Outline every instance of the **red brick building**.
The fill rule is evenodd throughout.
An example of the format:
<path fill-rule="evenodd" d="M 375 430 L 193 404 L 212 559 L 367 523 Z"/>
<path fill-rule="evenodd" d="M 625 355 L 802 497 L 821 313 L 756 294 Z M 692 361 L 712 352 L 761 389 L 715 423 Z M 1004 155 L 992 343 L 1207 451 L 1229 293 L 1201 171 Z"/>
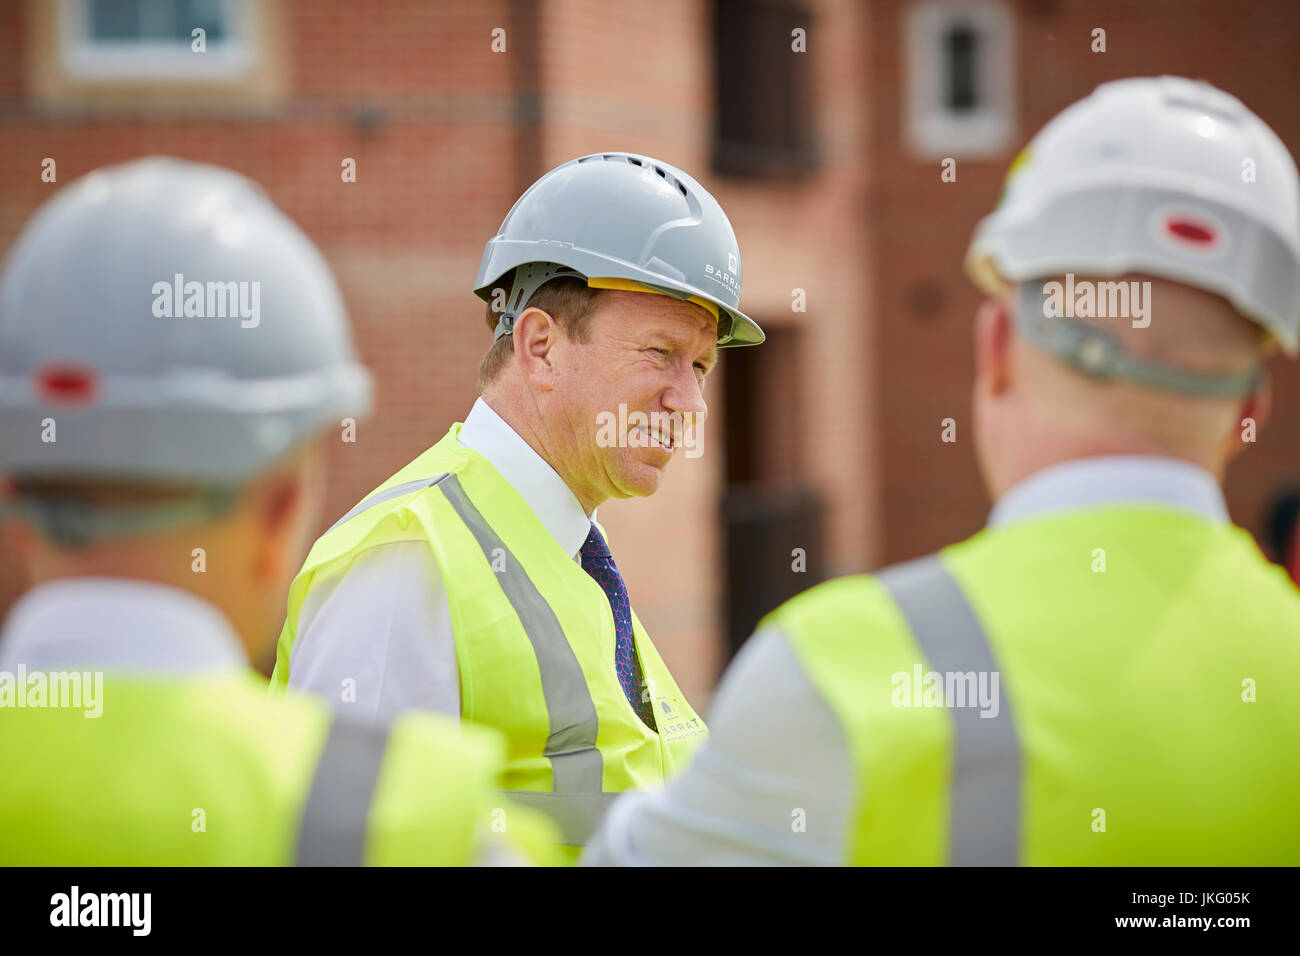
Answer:
<path fill-rule="evenodd" d="M 650 5 L 572 0 L 378 0 L 363 7 L 337 0 L 36 0 L 0 3 L 0 246 L 7 246 L 32 210 L 54 190 L 94 167 L 156 152 L 230 166 L 255 178 L 321 247 L 341 280 L 363 358 L 376 375 L 377 413 L 330 457 L 329 521 L 440 436 L 473 403 L 478 362 L 491 341 L 470 288 L 483 247 L 522 188 L 547 169 L 579 154 L 614 149 L 649 153 L 690 171 L 716 194 L 739 234 L 746 282 L 742 304 L 770 334 L 764 347 L 722 353 L 700 458 L 679 460 L 653 499 L 611 502 L 600 509 L 635 605 L 688 694 L 702 706 L 729 647 L 761 611 L 825 574 L 867 569 L 925 552 L 977 530 L 987 510 L 969 435 L 970 321 L 979 300 L 959 268 L 974 222 L 993 206 L 1007 163 L 1031 133 L 1057 111 L 1110 77 L 1172 73 L 1202 77 L 1242 97 L 1298 152 L 1300 121 L 1292 102 L 1300 81 L 1300 9 L 1290 0 L 1263 0 L 1243 9 L 1209 0 L 968 2 L 881 0 L 664 0 Z M 1273 420 L 1229 480 L 1229 502 L 1237 522 L 1256 528 L 1265 497 L 1286 481 L 1300 481 L 1300 370 L 1277 365 Z M 115 59 L 115 42 L 156 35 L 188 50 L 189 22 L 207 16 L 208 61 L 167 52 L 161 39 L 141 55 Z M 13 562 L 0 555 L 0 609 L 17 593 Z M 942 419 L 957 421 L 957 443 L 940 442 Z M 957 160 L 956 182 L 940 180 L 942 158 Z M 41 181 L 44 158 L 57 160 L 57 183 Z M 340 177 L 344 160 L 355 160 L 356 182 Z M 1093 52 L 1096 28 L 1105 30 L 1105 52 Z"/>

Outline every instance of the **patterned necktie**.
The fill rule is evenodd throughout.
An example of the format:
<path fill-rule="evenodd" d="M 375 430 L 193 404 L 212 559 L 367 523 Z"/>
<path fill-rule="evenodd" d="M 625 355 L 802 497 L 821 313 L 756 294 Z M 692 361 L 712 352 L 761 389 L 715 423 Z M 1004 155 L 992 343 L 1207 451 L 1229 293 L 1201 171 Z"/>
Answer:
<path fill-rule="evenodd" d="M 605 593 L 612 609 L 616 632 L 615 653 L 617 676 L 627 698 L 633 708 L 648 727 L 656 729 L 651 701 L 642 699 L 642 671 L 634 641 L 630 604 L 625 585 L 606 543 L 594 522 L 580 550 L 582 568 L 599 584 Z"/>

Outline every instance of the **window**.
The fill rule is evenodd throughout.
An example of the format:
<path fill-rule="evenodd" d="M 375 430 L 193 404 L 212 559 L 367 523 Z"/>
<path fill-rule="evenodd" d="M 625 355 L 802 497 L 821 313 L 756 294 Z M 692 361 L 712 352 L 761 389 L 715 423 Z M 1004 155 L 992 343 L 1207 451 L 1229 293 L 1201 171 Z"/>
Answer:
<path fill-rule="evenodd" d="M 812 42 L 812 16 L 807 6 L 785 0 L 714 0 L 715 131 L 713 165 L 718 172 L 736 176 L 787 177 L 804 175 L 817 165 L 813 87 L 812 53 L 795 51 L 797 29 L 803 31 L 799 44 L 806 50 Z"/>
<path fill-rule="evenodd" d="M 217 79 L 238 79 L 249 72 L 253 59 L 248 37 L 247 0 L 60 0 L 59 49 L 60 67 L 72 79 L 117 81 L 163 79 L 175 82 L 210 82 Z M 193 50 L 198 30 L 203 30 L 204 52 Z"/>
<path fill-rule="evenodd" d="M 906 135 L 910 148 L 928 158 L 996 155 L 1008 149 L 1014 135 L 1014 69 L 1013 20 L 1005 5 L 994 0 L 924 0 L 909 8 L 904 27 L 906 56 Z"/>
<path fill-rule="evenodd" d="M 956 24 L 945 31 L 945 63 L 944 92 L 946 108 L 955 113 L 968 113 L 976 108 L 976 82 L 975 71 L 979 34 L 967 24 Z"/>
<path fill-rule="evenodd" d="M 285 47 L 284 0 L 33 0 L 26 21 L 26 87 L 31 97 L 47 107 L 106 110 L 129 113 L 254 111 L 260 113 L 277 108 L 286 91 L 288 55 Z M 203 52 L 194 49 L 198 29 L 202 29 Z"/>

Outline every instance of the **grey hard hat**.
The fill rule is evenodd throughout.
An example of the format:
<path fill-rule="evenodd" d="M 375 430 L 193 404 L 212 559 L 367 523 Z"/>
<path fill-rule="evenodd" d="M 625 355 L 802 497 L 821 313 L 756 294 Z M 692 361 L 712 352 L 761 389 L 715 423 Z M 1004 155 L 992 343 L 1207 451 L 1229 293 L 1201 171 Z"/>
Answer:
<path fill-rule="evenodd" d="M 369 411 L 370 377 L 356 360 L 342 298 L 324 259 L 308 238 L 247 177 L 216 167 L 156 156 L 93 172 L 55 195 L 33 217 L 16 240 L 0 279 L 0 472 L 12 477 L 100 478 L 232 487 L 254 477 L 329 424 Z M 56 429 L 50 442 L 45 421 L 51 418 Z"/>
<path fill-rule="evenodd" d="M 502 276 L 522 266 L 532 266 L 517 273 L 496 334 L 507 334 L 537 286 L 562 275 L 633 282 L 684 300 L 697 296 L 719 308 L 718 347 L 760 344 L 766 338 L 759 325 L 739 310 L 742 281 L 740 253 L 732 226 L 714 197 L 684 171 L 651 157 L 618 151 L 586 155 L 562 164 L 541 177 L 515 203 L 495 236 L 488 241 L 475 282 L 475 293 L 487 302 Z"/>

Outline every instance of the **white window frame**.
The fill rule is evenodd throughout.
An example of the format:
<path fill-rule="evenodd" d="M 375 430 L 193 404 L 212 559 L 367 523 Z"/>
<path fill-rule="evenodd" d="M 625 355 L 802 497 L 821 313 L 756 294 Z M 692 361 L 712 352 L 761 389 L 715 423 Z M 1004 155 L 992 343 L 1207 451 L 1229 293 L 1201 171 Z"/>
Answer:
<path fill-rule="evenodd" d="M 1005 152 L 1013 143 L 1016 132 L 1015 111 L 1015 68 L 1014 17 L 1002 0 L 922 0 L 909 7 L 903 25 L 906 60 L 905 136 L 910 149 L 928 158 L 996 156 Z M 957 113 L 944 104 L 945 58 L 944 40 L 950 30 L 958 26 L 970 26 L 980 37 L 976 78 L 976 109 Z"/>
<path fill-rule="evenodd" d="M 176 83 L 242 80 L 252 71 L 255 59 L 251 33 L 253 18 L 249 0 L 221 0 L 227 33 L 224 39 L 201 53 L 193 52 L 190 39 L 169 41 L 123 42 L 94 41 L 90 35 L 89 0 L 58 0 L 58 43 L 60 67 L 66 76 L 78 80 L 126 82 L 164 80 Z"/>

